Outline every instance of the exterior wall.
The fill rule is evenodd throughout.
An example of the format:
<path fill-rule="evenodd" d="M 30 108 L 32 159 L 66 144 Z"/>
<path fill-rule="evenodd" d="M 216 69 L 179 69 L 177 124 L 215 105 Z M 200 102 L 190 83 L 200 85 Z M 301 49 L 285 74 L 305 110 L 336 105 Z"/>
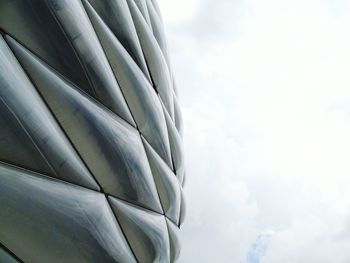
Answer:
<path fill-rule="evenodd" d="M 115 262 L 126 263 L 176 262 L 180 252 L 179 229 L 183 221 L 185 209 L 182 189 L 185 174 L 182 149 L 182 122 L 164 37 L 160 12 L 154 0 L 0 0 L 0 245 L 0 262 L 52 263 L 59 262 Z"/>

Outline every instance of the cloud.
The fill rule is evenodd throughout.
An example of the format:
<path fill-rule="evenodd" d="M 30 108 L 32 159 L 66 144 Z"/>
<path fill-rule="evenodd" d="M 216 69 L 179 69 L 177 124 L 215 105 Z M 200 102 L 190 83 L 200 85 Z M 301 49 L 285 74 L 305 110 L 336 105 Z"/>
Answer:
<path fill-rule="evenodd" d="M 188 172 L 186 190 L 188 205 L 188 218 L 183 230 L 183 251 L 182 262 L 246 262 L 250 259 L 262 263 L 329 263 L 350 263 L 349 241 L 350 193 L 350 79 L 348 71 L 350 67 L 350 36 L 347 32 L 350 21 L 349 1 L 343 0 L 282 0 L 226 0 L 186 1 L 182 4 L 168 0 L 160 0 L 167 33 L 173 67 L 176 74 L 185 123 L 185 142 Z M 267 228 L 274 233 L 261 242 Z M 186 4 L 190 6 L 185 15 L 178 8 L 186 9 Z M 168 9 L 176 4 L 178 9 Z"/>

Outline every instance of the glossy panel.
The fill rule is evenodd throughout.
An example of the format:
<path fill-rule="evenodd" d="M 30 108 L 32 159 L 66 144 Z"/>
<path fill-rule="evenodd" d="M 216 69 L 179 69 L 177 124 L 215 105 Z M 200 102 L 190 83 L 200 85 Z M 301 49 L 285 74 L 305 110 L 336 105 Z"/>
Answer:
<path fill-rule="evenodd" d="M 69 142 L 35 89 L 27 77 L 2 37 L 0 39 L 0 96 L 2 103 L 15 117 L 17 122 L 29 137 L 37 149 L 50 165 L 56 177 L 94 189 L 99 189 L 97 185 Z M 11 148 L 15 152 L 19 149 Z M 25 143 L 25 137 L 22 142 Z"/>
<path fill-rule="evenodd" d="M 124 100 L 123 95 L 120 90 L 112 72 L 103 50 L 99 42 L 92 26 L 82 5 L 80 0 L 51 0 L 47 2 L 50 8 L 55 15 L 73 46 L 78 55 L 83 66 L 93 87 L 96 98 L 125 120 L 131 124 L 134 124 L 132 117 Z"/>
<path fill-rule="evenodd" d="M 0 160 L 10 163 L 16 164 L 22 167 L 37 171 L 52 176 L 56 176 L 54 169 L 50 165 L 40 150 L 36 145 L 14 114 L 5 103 L 3 99 L 0 99 Z M 3 84 L 1 81 L 0 90 Z"/>
<path fill-rule="evenodd" d="M 162 17 L 161 14 L 160 9 L 156 0 L 151 0 L 152 3 L 155 9 L 158 14 L 161 21 L 162 21 Z"/>
<path fill-rule="evenodd" d="M 111 262 L 135 262 L 130 250 L 103 194 L 89 190 L 60 181 L 55 180 L 0 163 L 0 239 L 5 246 L 25 262 L 46 263 L 63 262 L 67 263 L 86 262 L 99 262 L 104 263 Z"/>
<path fill-rule="evenodd" d="M 143 17 L 147 23 L 150 29 L 152 30 L 152 26 L 149 13 L 148 10 L 147 4 L 145 0 L 133 0 L 134 2 L 137 6 Z"/>
<path fill-rule="evenodd" d="M 161 215 L 142 209 L 126 203 L 126 202 L 118 200 L 114 198 L 110 198 L 113 209 L 134 253 L 139 262 L 146 263 L 165 263 L 169 262 L 170 252 L 169 245 L 169 241 L 165 217 Z"/>
<path fill-rule="evenodd" d="M 98 36 L 110 62 L 113 71 L 125 96 L 127 102 L 137 124 L 137 127 L 159 154 L 167 163 L 171 168 L 172 165 L 169 142 L 165 119 L 162 107 L 156 93 L 145 77 L 126 51 L 93 9 L 90 4 L 85 1 L 86 9 L 94 26 Z"/>
<path fill-rule="evenodd" d="M 163 209 L 167 217 L 171 219 L 175 224 L 179 223 L 180 210 L 181 200 L 181 192 L 179 182 L 175 175 L 158 155 L 147 142 L 146 140 L 143 140 L 146 151 L 158 191 Z"/>
<path fill-rule="evenodd" d="M 187 181 L 186 170 L 185 172 L 183 178 L 182 184 L 181 184 L 184 189 L 185 186 Z"/>
<path fill-rule="evenodd" d="M 139 133 L 131 126 L 113 114 L 100 104 L 78 90 L 52 71 L 16 42 L 11 41 L 11 45 L 36 84 L 40 92 L 59 121 L 79 153 L 102 187 L 105 192 L 156 211 L 162 212 L 156 189 Z"/>
<path fill-rule="evenodd" d="M 177 262 L 178 259 L 180 255 L 181 246 L 180 235 L 180 229 L 169 220 L 168 219 L 166 220 L 169 233 L 170 249 L 170 262 L 174 263 Z"/>
<path fill-rule="evenodd" d="M 177 95 L 178 95 L 177 85 L 175 81 L 175 78 L 172 71 L 171 71 L 172 85 L 173 83 L 172 87 L 173 85 L 174 94 Z"/>
<path fill-rule="evenodd" d="M 134 22 L 140 41 L 154 84 L 155 88 L 159 93 L 162 100 L 172 119 L 174 115 L 172 86 L 172 82 L 168 67 L 166 61 L 158 44 L 146 22 L 141 13 L 136 5 L 133 0 L 127 0 L 129 5 L 130 11 L 133 18 Z"/>
<path fill-rule="evenodd" d="M 182 184 L 185 172 L 184 157 L 182 142 L 182 139 L 179 134 L 175 126 L 168 113 L 164 110 L 167 125 L 170 143 L 172 156 L 176 173 L 176 175 L 180 183 Z M 163 108 L 165 108 L 164 105 Z"/>
<path fill-rule="evenodd" d="M 152 27 L 153 34 L 158 43 L 159 46 L 162 51 L 163 55 L 165 58 L 167 62 L 170 71 L 171 73 L 168 54 L 166 41 L 162 23 L 157 12 L 156 11 L 153 4 L 152 4 L 151 0 L 145 0 L 146 3 L 147 1 L 147 6 Z"/>
<path fill-rule="evenodd" d="M 181 137 L 183 136 L 183 121 L 178 100 L 176 96 L 174 96 L 174 107 L 175 121 L 175 125 Z"/>
<path fill-rule="evenodd" d="M 113 33 L 130 55 L 143 73 L 144 73 L 148 80 L 150 81 L 150 77 L 141 47 L 130 12 L 127 4 L 126 0 L 88 0 L 93 7 L 108 27 Z"/>
<path fill-rule="evenodd" d="M 81 65 L 75 51 L 55 17 L 47 6 L 46 1 L 38 0 L 0 0 L 0 28 L 23 44 L 58 71 L 80 87 L 91 94 L 93 94 L 93 91 Z"/>

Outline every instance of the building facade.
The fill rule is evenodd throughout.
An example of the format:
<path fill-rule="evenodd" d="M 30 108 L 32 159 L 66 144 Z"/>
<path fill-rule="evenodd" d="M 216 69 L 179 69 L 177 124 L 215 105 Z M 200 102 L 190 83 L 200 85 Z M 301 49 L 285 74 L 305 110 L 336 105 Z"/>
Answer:
<path fill-rule="evenodd" d="M 158 6 L 154 0 L 0 0 L 0 250 L 0 262 L 49 263 L 112 262 L 127 263 L 176 262 L 180 253 L 179 230 L 185 216 L 185 206 L 182 189 L 185 175 L 182 147 L 182 124 L 175 85 L 170 65 Z"/>

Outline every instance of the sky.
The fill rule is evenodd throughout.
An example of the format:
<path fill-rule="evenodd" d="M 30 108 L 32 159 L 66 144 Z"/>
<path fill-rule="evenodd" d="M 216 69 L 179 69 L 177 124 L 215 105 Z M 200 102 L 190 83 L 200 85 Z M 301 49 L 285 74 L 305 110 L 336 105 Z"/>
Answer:
<path fill-rule="evenodd" d="M 350 47 L 350 1 L 338 0 L 158 0 L 162 12 L 172 66 L 176 78 L 184 120 L 184 140 L 187 169 L 185 191 L 187 202 L 187 218 L 182 230 L 182 255 L 179 263 L 199 262 L 208 263 L 350 263 Z"/>

